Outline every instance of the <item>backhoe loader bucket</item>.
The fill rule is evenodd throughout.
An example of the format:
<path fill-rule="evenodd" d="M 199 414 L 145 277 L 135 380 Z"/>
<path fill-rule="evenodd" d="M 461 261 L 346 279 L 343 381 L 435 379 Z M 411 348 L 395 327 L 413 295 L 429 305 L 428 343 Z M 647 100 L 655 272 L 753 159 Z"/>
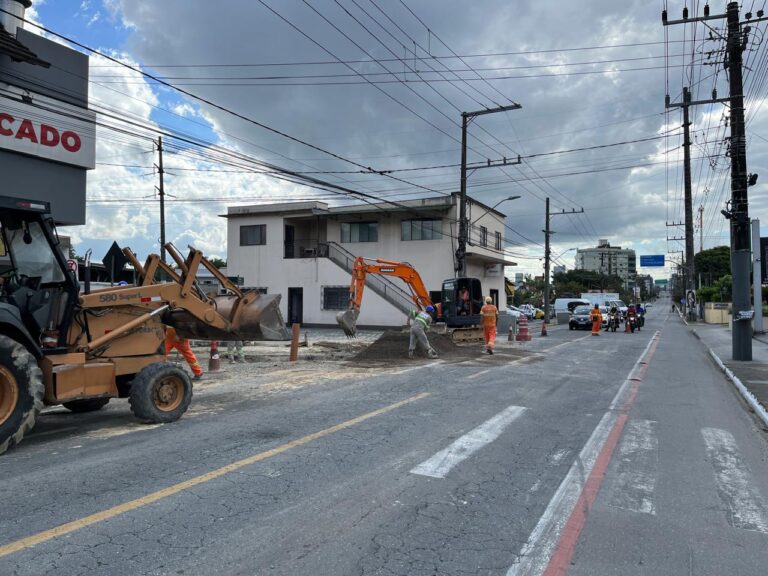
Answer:
<path fill-rule="evenodd" d="M 241 310 L 230 331 L 223 330 L 209 325 L 199 320 L 186 311 L 176 310 L 169 312 L 163 319 L 164 323 L 175 328 L 179 337 L 206 340 L 247 340 L 252 341 L 275 340 L 289 340 L 290 336 L 279 308 L 280 294 L 262 294 Z M 226 319 L 232 320 L 232 311 L 239 297 L 231 295 L 214 296 L 215 310 Z"/>
<path fill-rule="evenodd" d="M 352 309 L 338 313 L 336 317 L 337 322 L 341 328 L 348 337 L 354 337 L 357 331 L 356 326 L 358 312 Z"/>

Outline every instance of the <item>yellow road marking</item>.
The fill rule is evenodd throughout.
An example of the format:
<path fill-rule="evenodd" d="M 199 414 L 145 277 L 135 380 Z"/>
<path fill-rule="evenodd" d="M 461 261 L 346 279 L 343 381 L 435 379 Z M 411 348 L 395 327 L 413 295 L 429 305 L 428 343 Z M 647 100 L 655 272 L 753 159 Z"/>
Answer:
<path fill-rule="evenodd" d="M 15 541 L 0 547 L 0 558 L 47 541 L 154 503 L 198 485 L 203 484 L 242 468 L 280 454 L 360 423 L 431 395 L 427 391 L 403 400 L 292 441 L 272 449 L 256 454 L 203 474 L 130 501 Z"/>

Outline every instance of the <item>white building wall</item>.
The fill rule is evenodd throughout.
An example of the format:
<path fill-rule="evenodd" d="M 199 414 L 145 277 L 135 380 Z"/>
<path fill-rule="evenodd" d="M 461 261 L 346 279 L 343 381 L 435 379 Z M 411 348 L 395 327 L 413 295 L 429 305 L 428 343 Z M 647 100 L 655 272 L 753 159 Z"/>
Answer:
<path fill-rule="evenodd" d="M 243 276 L 245 287 L 265 287 L 270 294 L 282 295 L 280 306 L 282 314 L 288 321 L 288 288 L 303 287 L 303 323 L 334 325 L 338 310 L 322 310 L 323 286 L 349 286 L 351 275 L 327 258 L 284 258 L 284 218 L 299 217 L 293 214 L 254 214 L 228 218 L 227 266 L 229 275 Z M 437 240 L 401 240 L 401 221 L 409 218 L 396 212 L 376 219 L 363 215 L 354 219 L 345 215 L 327 218 L 327 240 L 339 244 L 353 255 L 411 263 L 420 274 L 428 291 L 440 291 L 444 280 L 454 276 L 453 261 L 455 226 L 451 226 L 452 215 L 443 215 L 443 237 Z M 358 321 L 360 325 L 392 326 L 403 325 L 405 315 L 371 290 L 366 288 Z M 340 225 L 342 221 L 378 221 L 378 242 L 340 243 Z M 493 269 L 488 276 L 485 264 L 471 257 L 467 261 L 467 275 L 481 279 L 484 294 L 489 295 L 491 289 L 498 290 L 500 305 L 504 307 L 505 299 L 503 266 L 497 276 Z M 257 246 L 240 246 L 240 226 L 265 224 L 267 232 L 266 244 Z M 490 215 L 478 221 L 489 227 L 489 244 L 493 249 L 493 230 L 502 228 L 498 221 Z M 468 251 L 500 257 L 497 252 L 476 245 L 468 247 Z M 408 290 L 398 278 L 392 278 L 393 282 Z"/>

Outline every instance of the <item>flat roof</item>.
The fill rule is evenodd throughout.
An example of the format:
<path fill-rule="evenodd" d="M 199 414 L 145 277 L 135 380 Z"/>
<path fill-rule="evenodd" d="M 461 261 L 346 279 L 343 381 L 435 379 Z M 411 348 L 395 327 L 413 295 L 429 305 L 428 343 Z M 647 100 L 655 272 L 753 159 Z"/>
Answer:
<path fill-rule="evenodd" d="M 459 193 L 453 193 L 449 195 L 409 200 L 386 202 L 351 204 L 331 207 L 325 202 L 316 201 L 273 203 L 269 203 L 241 206 L 229 206 L 226 214 L 220 216 L 227 218 L 254 215 L 281 214 L 304 215 L 336 215 L 389 212 L 406 212 L 414 210 L 447 210 L 454 206 Z M 504 214 L 468 196 L 468 202 L 505 218 Z"/>

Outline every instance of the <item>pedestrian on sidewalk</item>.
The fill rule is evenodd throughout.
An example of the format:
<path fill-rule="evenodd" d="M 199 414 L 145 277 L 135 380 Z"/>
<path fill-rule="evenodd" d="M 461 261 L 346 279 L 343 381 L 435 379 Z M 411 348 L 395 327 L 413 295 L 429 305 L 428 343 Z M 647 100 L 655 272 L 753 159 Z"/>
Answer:
<path fill-rule="evenodd" d="M 203 370 L 190 346 L 189 340 L 185 338 L 179 338 L 174 328 L 170 327 L 166 327 L 165 338 L 165 358 L 167 359 L 170 352 L 175 348 L 184 358 L 190 367 L 194 375 L 194 380 L 199 380 L 203 374 Z"/>
<path fill-rule="evenodd" d="M 430 345 L 426 334 L 432 321 L 432 316 L 434 309 L 433 305 L 428 305 L 424 311 L 413 310 L 410 315 L 411 323 L 408 356 L 410 359 L 414 359 L 414 353 L 417 345 L 425 350 L 428 358 L 436 358 L 437 354 L 434 349 Z"/>
<path fill-rule="evenodd" d="M 599 336 L 602 323 L 602 315 L 598 304 L 595 304 L 593 309 L 591 313 L 592 323 L 592 336 Z"/>
<path fill-rule="evenodd" d="M 225 356 L 229 361 L 229 363 L 234 363 L 236 360 L 242 363 L 245 363 L 245 357 L 243 349 L 243 340 L 238 340 L 236 341 L 226 341 L 225 345 L 226 347 Z"/>
<path fill-rule="evenodd" d="M 492 297 L 488 296 L 485 299 L 485 304 L 481 309 L 481 313 L 485 344 L 487 353 L 493 356 L 493 352 L 497 330 L 496 325 L 497 327 L 498 309 L 493 303 Z"/>

